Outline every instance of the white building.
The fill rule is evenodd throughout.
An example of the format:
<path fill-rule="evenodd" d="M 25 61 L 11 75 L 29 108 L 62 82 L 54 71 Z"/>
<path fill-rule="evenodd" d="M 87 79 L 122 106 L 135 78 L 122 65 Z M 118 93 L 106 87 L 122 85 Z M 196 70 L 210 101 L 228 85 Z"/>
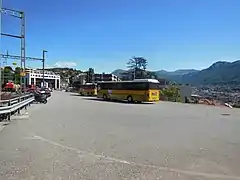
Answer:
<path fill-rule="evenodd" d="M 30 69 L 32 70 L 26 70 L 26 79 L 27 85 L 33 85 L 41 87 L 43 84 L 43 71 L 41 70 L 36 70 Z M 60 87 L 60 75 L 55 74 L 54 72 L 48 71 L 44 71 L 44 78 L 45 86 L 51 87 L 57 89 L 61 88 Z"/>
<path fill-rule="evenodd" d="M 95 82 L 102 81 L 120 81 L 120 80 L 116 75 L 112 74 L 107 74 L 104 73 L 100 74 L 94 74 L 94 80 Z"/>

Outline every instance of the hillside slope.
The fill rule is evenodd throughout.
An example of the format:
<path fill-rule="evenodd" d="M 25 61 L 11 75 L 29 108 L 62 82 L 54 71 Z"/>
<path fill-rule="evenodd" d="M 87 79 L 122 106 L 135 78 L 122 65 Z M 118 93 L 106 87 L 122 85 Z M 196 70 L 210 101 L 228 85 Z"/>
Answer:
<path fill-rule="evenodd" d="M 240 84 L 240 60 L 233 62 L 219 61 L 213 64 L 208 68 L 204 69 L 200 71 L 192 69 L 180 70 L 178 70 L 173 72 L 163 71 L 165 70 L 154 71 L 154 72 L 158 77 L 159 78 L 164 78 L 168 80 L 178 82 L 176 83 L 191 84 L 195 85 L 214 84 L 229 84 L 233 85 L 236 84 Z M 121 78 L 121 74 L 127 70 L 118 69 L 118 70 L 113 71 L 113 73 Z"/>
<path fill-rule="evenodd" d="M 230 62 L 220 61 L 215 63 L 208 68 L 200 71 L 187 74 L 184 75 L 180 77 L 179 81 L 183 83 L 198 84 L 232 84 L 232 85 L 236 84 L 240 84 L 240 61 Z"/>

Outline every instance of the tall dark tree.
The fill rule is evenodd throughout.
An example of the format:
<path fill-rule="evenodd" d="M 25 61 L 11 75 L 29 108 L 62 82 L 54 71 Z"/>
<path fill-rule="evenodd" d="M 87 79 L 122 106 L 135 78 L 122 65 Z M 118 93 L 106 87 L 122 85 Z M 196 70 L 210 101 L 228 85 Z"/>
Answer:
<path fill-rule="evenodd" d="M 127 63 L 127 67 L 129 68 L 129 71 L 128 71 L 131 78 L 132 79 L 136 78 L 134 79 L 145 78 L 146 76 L 146 72 L 147 66 L 148 64 L 146 59 L 142 57 L 134 57 L 136 56 L 132 57 Z"/>
<path fill-rule="evenodd" d="M 20 78 L 21 68 L 20 67 L 16 67 L 15 70 L 14 82 L 18 84 L 20 84 Z"/>
<path fill-rule="evenodd" d="M 11 66 L 6 66 L 5 68 L 4 66 L 3 75 L 4 83 L 8 82 L 9 80 L 13 81 L 14 79 L 15 72 L 14 71 Z"/>
<path fill-rule="evenodd" d="M 148 64 L 146 59 L 142 57 L 134 57 L 136 56 L 133 57 L 130 59 L 129 60 L 127 63 L 127 67 L 131 69 L 139 69 L 146 70 Z"/>

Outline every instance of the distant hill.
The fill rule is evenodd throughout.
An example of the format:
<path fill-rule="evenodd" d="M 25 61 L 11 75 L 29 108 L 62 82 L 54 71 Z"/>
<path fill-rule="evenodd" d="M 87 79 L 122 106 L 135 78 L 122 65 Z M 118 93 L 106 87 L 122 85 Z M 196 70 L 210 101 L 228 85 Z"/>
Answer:
<path fill-rule="evenodd" d="M 183 75 L 179 80 L 183 83 L 196 84 L 230 84 L 228 85 L 240 84 L 240 60 L 233 62 L 220 61 L 213 64 L 208 68 L 206 69 L 204 69 L 198 72 L 195 72 Z"/>
<path fill-rule="evenodd" d="M 126 70 L 121 69 L 117 69 L 115 70 L 111 73 L 121 78 L 123 73 L 128 71 Z"/>
<path fill-rule="evenodd" d="M 198 70 L 190 69 L 178 69 L 180 70 L 172 71 L 161 70 L 157 71 L 151 71 L 153 72 L 158 76 L 166 77 L 171 76 L 179 76 L 195 72 L 198 72 Z M 121 77 L 122 73 L 127 72 L 127 70 L 119 69 L 115 70 L 111 73 L 116 75 L 120 77 Z"/>
<path fill-rule="evenodd" d="M 171 71 L 162 70 L 156 71 L 151 71 L 156 74 L 158 78 L 162 78 L 172 81 L 180 81 L 180 77 L 186 74 L 192 73 L 194 72 L 198 72 L 198 70 L 190 69 L 179 69 L 181 70 Z M 127 71 L 128 70 L 119 69 L 112 71 L 112 74 L 116 75 L 121 78 L 123 77 L 123 73 L 126 73 Z"/>
<path fill-rule="evenodd" d="M 73 80 L 71 80 L 79 74 L 83 72 L 80 70 L 75 69 L 71 68 L 47 68 L 46 70 L 52 71 L 57 74 L 60 75 L 61 79 L 61 81 L 66 81 L 64 80 L 69 79 L 69 80 L 71 84 Z"/>
<path fill-rule="evenodd" d="M 198 72 L 198 70 L 192 69 L 178 69 L 180 70 L 172 71 L 164 71 L 166 70 L 155 71 L 156 74 L 160 76 L 162 75 L 165 76 L 179 76 L 195 72 Z"/>
<path fill-rule="evenodd" d="M 184 84 L 202 85 L 207 84 L 229 84 L 233 85 L 236 84 L 240 84 L 240 60 L 238 61 L 232 62 L 220 61 L 213 64 L 208 68 L 206 69 L 201 70 L 187 69 L 182 69 L 171 72 L 165 71 L 166 70 L 153 71 L 158 77 L 159 78 L 164 78 L 168 80 L 173 81 Z M 113 73 L 121 78 L 121 74 L 127 70 L 118 69 L 114 71 L 113 72 Z"/>

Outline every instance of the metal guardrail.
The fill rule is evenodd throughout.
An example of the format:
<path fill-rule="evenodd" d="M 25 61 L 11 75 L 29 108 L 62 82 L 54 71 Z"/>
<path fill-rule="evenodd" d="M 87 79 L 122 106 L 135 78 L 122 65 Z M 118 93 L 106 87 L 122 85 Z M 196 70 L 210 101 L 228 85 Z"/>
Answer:
<path fill-rule="evenodd" d="M 24 95 L 14 98 L 8 100 L 4 100 L 0 101 L 0 121 L 6 118 L 9 120 L 10 120 L 11 115 L 17 112 L 18 113 L 20 113 L 20 110 L 25 107 L 26 109 L 28 105 L 34 101 L 34 94 L 31 93 L 31 94 Z"/>

